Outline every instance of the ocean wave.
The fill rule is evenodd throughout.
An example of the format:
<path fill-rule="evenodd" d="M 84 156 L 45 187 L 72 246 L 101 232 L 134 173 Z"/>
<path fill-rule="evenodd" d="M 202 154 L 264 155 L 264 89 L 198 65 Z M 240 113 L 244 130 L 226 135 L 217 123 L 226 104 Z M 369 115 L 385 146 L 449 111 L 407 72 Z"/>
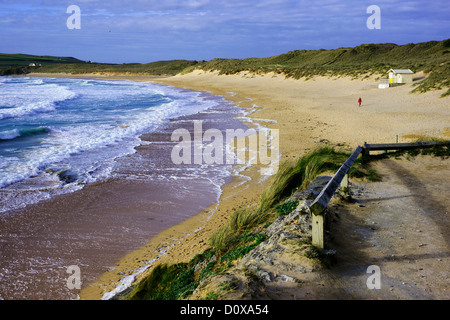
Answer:
<path fill-rule="evenodd" d="M 44 84 L 44 81 L 41 79 L 33 79 L 28 82 L 31 84 Z"/>
<path fill-rule="evenodd" d="M 11 140 L 21 136 L 19 130 L 15 129 L 12 130 L 4 131 L 0 132 L 0 141 L 5 140 Z"/>
<path fill-rule="evenodd" d="M 33 115 L 37 113 L 42 113 L 54 111 L 57 107 L 57 103 L 66 100 L 75 98 L 76 94 L 66 87 L 61 85 L 53 84 L 43 84 L 42 81 L 32 83 L 11 85 L 4 89 L 0 98 L 0 120 Z"/>
<path fill-rule="evenodd" d="M 145 83 L 124 81 L 104 81 L 92 80 L 84 81 L 69 79 L 45 79 L 42 84 L 26 81 L 22 78 L 8 84 L 2 92 L 10 92 L 0 97 L 0 146 L 5 146 L 0 155 L 0 188 L 4 187 L 41 174 L 48 169 L 70 169 L 78 174 L 76 184 L 83 184 L 102 180 L 111 176 L 117 157 L 135 153 L 138 145 L 142 143 L 141 134 L 150 132 L 171 119 L 181 116 L 191 115 L 221 104 L 223 99 L 198 92 Z M 18 140 L 35 135 L 42 135 L 42 139 L 36 141 Z M 10 148 L 8 141 L 17 142 L 17 146 Z M 52 110 L 56 110 L 49 114 L 36 114 Z M 3 121 L 1 119 L 9 116 L 11 118 Z"/>
<path fill-rule="evenodd" d="M 18 130 L 20 129 L 14 129 L 0 132 L 0 141 L 5 140 L 11 140 L 22 137 L 27 137 L 29 136 L 38 135 L 50 132 L 50 129 L 45 127 L 37 127 L 39 128 L 24 129 Z"/>

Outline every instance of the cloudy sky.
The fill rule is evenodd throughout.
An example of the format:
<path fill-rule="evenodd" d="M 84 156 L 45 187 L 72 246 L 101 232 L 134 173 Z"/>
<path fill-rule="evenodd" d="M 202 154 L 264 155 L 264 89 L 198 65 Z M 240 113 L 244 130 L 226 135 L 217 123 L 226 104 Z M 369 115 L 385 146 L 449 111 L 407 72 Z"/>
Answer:
<path fill-rule="evenodd" d="M 388 42 L 400 44 L 439 40 L 450 38 L 450 0 L 317 0 L 249 0 L 243 1 L 229 0 L 71 0 L 0 0 L 0 53 L 25 53 L 41 55 L 72 56 L 80 59 L 112 63 L 147 62 L 176 59 L 205 60 L 221 58 L 267 57 L 297 49 L 327 49 L 356 46 L 363 43 L 384 43 Z M 367 8 L 372 5 L 380 7 L 381 29 L 369 29 L 366 22 L 374 12 L 367 13 Z M 71 4 L 80 7 L 80 29 L 69 29 L 66 24 L 71 15 L 67 10 Z"/>

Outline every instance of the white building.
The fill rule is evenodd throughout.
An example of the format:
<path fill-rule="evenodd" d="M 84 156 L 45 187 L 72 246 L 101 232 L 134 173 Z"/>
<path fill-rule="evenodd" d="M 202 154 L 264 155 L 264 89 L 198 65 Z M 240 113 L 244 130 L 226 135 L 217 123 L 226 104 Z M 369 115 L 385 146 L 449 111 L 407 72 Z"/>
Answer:
<path fill-rule="evenodd" d="M 409 69 L 391 69 L 388 71 L 389 75 L 389 84 L 402 83 L 411 83 L 413 80 L 413 72 Z"/>

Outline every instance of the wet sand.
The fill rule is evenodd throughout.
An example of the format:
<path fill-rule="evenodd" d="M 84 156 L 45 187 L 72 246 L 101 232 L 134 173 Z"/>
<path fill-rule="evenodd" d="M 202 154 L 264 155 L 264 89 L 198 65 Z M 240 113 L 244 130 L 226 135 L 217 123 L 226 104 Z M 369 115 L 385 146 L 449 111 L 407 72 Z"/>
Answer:
<path fill-rule="evenodd" d="M 196 215 L 202 210 L 217 202 L 221 185 L 231 181 L 230 170 L 222 165 L 200 166 L 194 164 L 176 165 L 171 160 L 171 152 L 176 142 L 171 142 L 171 134 L 176 129 L 185 128 L 193 134 L 193 120 L 202 120 L 203 130 L 210 128 L 222 130 L 230 128 L 248 128 L 234 117 L 239 114 L 239 109 L 226 101 L 218 106 L 195 115 L 173 119 L 155 132 L 142 135 L 143 144 L 136 148 L 138 152 L 118 159 L 112 178 L 106 181 L 87 185 L 81 190 L 19 209 L 3 213 L 0 217 L 0 297 L 5 300 L 18 299 L 59 299 L 79 299 L 80 290 L 67 288 L 68 267 L 74 265 L 80 267 L 82 290 L 103 274 L 111 270 L 119 259 L 131 251 L 137 249 L 165 230 Z M 187 230 L 180 230 L 169 242 L 175 243 L 186 236 Z M 134 265 L 147 263 L 143 261 L 134 261 Z"/>

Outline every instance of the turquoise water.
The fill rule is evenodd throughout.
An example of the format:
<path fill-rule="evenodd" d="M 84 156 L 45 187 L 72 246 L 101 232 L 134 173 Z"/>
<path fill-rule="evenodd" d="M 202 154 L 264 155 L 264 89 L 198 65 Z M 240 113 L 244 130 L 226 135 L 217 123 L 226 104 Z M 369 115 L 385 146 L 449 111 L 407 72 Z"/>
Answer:
<path fill-rule="evenodd" d="M 79 79 L 10 77 L 0 77 L 0 299 L 77 299 L 79 291 L 67 287 L 67 267 L 75 265 L 80 267 L 82 286 L 88 286 L 105 272 L 114 269 L 118 260 L 131 251 L 143 246 L 154 236 L 210 207 L 202 215 L 206 220 L 214 214 L 222 192 L 222 186 L 234 176 L 238 177 L 242 166 L 235 166 L 225 163 L 178 164 L 172 160 L 172 152 L 179 141 L 172 136 L 176 130 L 183 129 L 190 133 L 195 141 L 195 121 L 201 122 L 204 136 L 209 129 L 219 130 L 225 138 L 227 129 L 247 130 L 245 112 L 221 96 L 144 82 Z M 124 270 L 125 276 L 105 297 L 123 289 L 130 279 L 147 269 L 154 261 L 143 258 L 137 270 Z M 167 249 L 203 227 L 198 224 L 195 231 L 187 230 L 174 233 L 174 237 L 163 241 L 155 254 L 163 256 Z M 207 149 L 210 140 L 206 138 L 202 145 L 191 143 L 192 152 Z M 228 148 L 222 145 L 224 155 Z"/>
<path fill-rule="evenodd" d="M 134 148 L 141 143 L 140 134 L 150 132 L 173 117 L 194 114 L 217 105 L 219 102 L 202 93 L 144 82 L 80 79 L 13 77 L 1 77 L 0 82 L 0 190 L 38 190 L 27 200 L 20 199 L 20 206 L 50 197 L 49 190 L 65 192 L 81 188 L 85 184 L 108 178 L 113 170 L 116 158 L 136 152 Z M 2 192 L 0 196 L 0 212 L 19 206 L 9 193 Z"/>

